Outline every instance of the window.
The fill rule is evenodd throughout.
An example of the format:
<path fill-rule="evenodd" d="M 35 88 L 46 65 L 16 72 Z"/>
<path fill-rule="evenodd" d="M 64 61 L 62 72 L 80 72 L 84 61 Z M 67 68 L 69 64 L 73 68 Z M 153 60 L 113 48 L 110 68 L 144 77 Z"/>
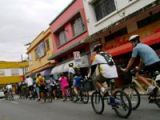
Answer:
<path fill-rule="evenodd" d="M 115 5 L 114 0 L 97 0 L 97 1 L 93 3 L 93 5 L 95 12 L 97 21 L 98 21 L 104 17 L 108 15 L 114 11 L 116 10 L 116 6 Z"/>
<path fill-rule="evenodd" d="M 0 76 L 4 76 L 5 75 L 5 71 L 2 69 L 0 69 Z"/>
<path fill-rule="evenodd" d="M 146 18 L 137 22 L 138 28 L 141 28 L 146 26 L 150 24 L 159 20 L 160 20 L 160 12 L 157 13 Z"/>
<path fill-rule="evenodd" d="M 46 52 L 47 51 L 50 49 L 49 43 L 49 39 L 45 41 Z"/>
<path fill-rule="evenodd" d="M 14 77 L 15 76 L 19 75 L 19 69 L 11 69 L 11 73 Z"/>
<path fill-rule="evenodd" d="M 78 18 L 74 20 L 73 24 L 73 28 L 74 36 L 76 36 L 84 32 L 85 30 L 85 26 L 83 22 L 81 17 L 78 17 Z"/>
<path fill-rule="evenodd" d="M 67 38 L 65 32 L 66 31 L 62 31 L 60 32 L 58 38 L 59 36 L 59 44 L 62 45 L 67 42 Z"/>
<path fill-rule="evenodd" d="M 41 42 L 37 47 L 35 50 L 35 53 L 36 59 L 39 58 L 43 57 L 45 54 L 45 43 L 43 42 Z"/>

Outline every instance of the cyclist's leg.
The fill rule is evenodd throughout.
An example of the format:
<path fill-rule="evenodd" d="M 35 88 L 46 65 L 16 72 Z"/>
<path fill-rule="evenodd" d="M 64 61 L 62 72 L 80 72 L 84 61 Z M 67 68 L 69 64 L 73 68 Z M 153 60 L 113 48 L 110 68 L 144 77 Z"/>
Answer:
<path fill-rule="evenodd" d="M 147 84 L 147 87 L 151 85 L 153 85 L 146 79 L 147 78 L 137 72 L 136 75 L 137 80 L 143 82 L 146 86 Z"/>
<path fill-rule="evenodd" d="M 108 85 L 106 83 L 106 78 L 105 78 L 101 75 L 99 75 L 95 77 L 95 85 L 97 89 L 101 91 L 103 95 L 105 94 L 108 88 Z"/>

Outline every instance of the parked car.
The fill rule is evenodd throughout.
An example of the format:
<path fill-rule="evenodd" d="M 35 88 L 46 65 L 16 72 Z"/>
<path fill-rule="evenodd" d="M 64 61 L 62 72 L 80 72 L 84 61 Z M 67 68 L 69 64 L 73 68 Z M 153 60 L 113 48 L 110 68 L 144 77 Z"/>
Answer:
<path fill-rule="evenodd" d="M 1 90 L 0 91 L 0 98 L 4 98 L 5 96 L 4 92 Z"/>

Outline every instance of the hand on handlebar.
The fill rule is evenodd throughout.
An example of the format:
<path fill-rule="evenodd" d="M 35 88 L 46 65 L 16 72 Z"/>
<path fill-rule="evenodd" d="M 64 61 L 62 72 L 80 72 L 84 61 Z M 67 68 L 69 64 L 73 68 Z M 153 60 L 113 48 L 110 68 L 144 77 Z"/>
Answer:
<path fill-rule="evenodd" d="M 128 72 L 128 69 L 126 68 L 120 68 L 120 70 L 124 72 Z"/>
<path fill-rule="evenodd" d="M 136 66 L 135 69 L 136 71 L 140 71 L 140 67 Z"/>

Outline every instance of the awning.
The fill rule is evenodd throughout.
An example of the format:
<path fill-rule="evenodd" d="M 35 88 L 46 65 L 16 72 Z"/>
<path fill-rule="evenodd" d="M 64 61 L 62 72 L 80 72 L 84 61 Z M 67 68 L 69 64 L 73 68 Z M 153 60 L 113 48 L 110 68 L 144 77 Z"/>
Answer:
<path fill-rule="evenodd" d="M 71 63 L 73 63 L 75 67 L 83 68 L 84 67 L 88 67 L 89 65 L 88 55 L 85 55 L 81 57 L 81 61 L 78 65 L 74 60 L 71 60 L 67 62 L 57 66 L 52 69 L 51 74 L 62 73 L 63 72 L 67 72 L 69 70 L 69 66 L 67 66 Z"/>
<path fill-rule="evenodd" d="M 131 43 L 127 43 L 125 44 L 124 44 L 118 47 L 111 49 L 107 50 L 105 50 L 113 56 L 116 56 L 124 54 L 132 51 L 132 47 Z M 155 44 L 160 43 L 160 32 L 158 32 L 156 33 L 144 38 L 143 40 L 142 38 L 142 42 L 146 44 L 151 45 Z"/>
<path fill-rule="evenodd" d="M 64 64 L 60 64 L 62 65 L 59 65 L 55 67 L 51 70 L 51 74 L 55 74 L 62 73 L 63 72 Z"/>
<path fill-rule="evenodd" d="M 40 72 L 42 76 L 45 76 L 50 75 L 52 69 L 47 69 L 45 70 L 44 70 Z"/>

